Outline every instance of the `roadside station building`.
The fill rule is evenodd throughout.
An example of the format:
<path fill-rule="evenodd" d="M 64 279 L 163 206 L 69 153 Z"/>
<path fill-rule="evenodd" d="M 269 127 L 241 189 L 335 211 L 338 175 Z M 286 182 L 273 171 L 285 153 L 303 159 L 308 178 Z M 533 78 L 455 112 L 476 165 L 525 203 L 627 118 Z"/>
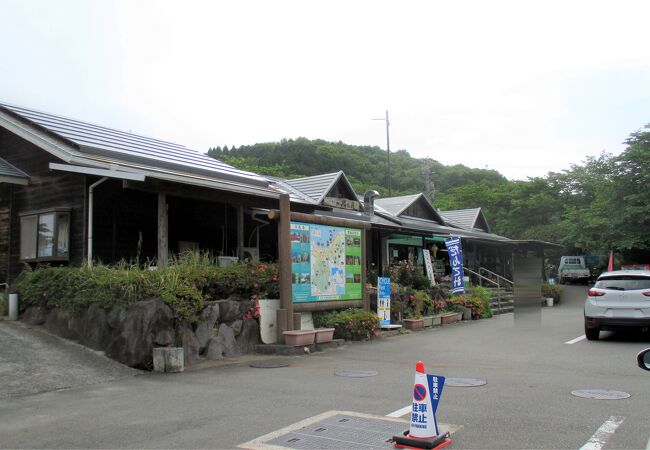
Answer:
<path fill-rule="evenodd" d="M 225 262 L 244 258 L 278 260 L 278 227 L 269 216 L 279 209 L 279 197 L 286 193 L 289 197 L 292 212 L 309 221 L 339 220 L 363 230 L 363 266 L 381 268 L 395 261 L 408 260 L 422 265 L 422 249 L 429 249 L 439 261 L 438 270 L 444 270 L 444 240 L 452 235 L 462 237 L 466 268 L 477 271 L 482 267 L 508 277 L 512 251 L 509 239 L 493 234 L 480 209 L 442 212 L 435 209 L 423 194 L 381 199 L 374 190 L 358 195 L 342 171 L 290 180 L 267 177 L 241 170 L 181 145 L 17 106 L 0 104 L 0 281 L 8 282 L 16 278 L 26 264 L 42 263 L 80 265 L 87 259 L 109 264 L 123 260 L 153 261 L 164 266 L 170 255 L 189 250 L 209 251 Z"/>

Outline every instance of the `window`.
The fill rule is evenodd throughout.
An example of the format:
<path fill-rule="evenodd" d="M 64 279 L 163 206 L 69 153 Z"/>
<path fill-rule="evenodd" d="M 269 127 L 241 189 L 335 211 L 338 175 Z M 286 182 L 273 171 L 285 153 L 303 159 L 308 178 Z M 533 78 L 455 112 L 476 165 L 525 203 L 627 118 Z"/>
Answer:
<path fill-rule="evenodd" d="M 65 261 L 69 259 L 70 212 L 69 208 L 57 208 L 53 209 L 20 214 L 20 259 L 24 261 L 38 261 L 61 260 Z"/>

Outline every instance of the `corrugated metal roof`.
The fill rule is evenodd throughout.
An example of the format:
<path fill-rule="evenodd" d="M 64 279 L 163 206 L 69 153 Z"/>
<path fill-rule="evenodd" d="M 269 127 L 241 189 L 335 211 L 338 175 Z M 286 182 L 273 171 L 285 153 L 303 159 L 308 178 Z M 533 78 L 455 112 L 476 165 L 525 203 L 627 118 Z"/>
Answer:
<path fill-rule="evenodd" d="M 269 181 L 263 177 L 253 173 L 237 169 L 207 155 L 181 145 L 114 129 L 17 106 L 0 103 L 0 107 L 23 120 L 71 143 L 85 156 L 97 156 L 164 169 L 168 169 L 212 177 L 264 187 L 269 186 Z"/>
<path fill-rule="evenodd" d="M 465 239 L 486 241 L 508 243 L 511 241 L 509 238 L 498 235 L 477 230 L 453 228 L 454 227 L 439 225 L 430 221 L 422 219 L 410 218 L 402 218 L 403 224 L 403 228 L 408 228 L 420 231 L 429 231 L 440 235 L 451 236 L 457 236 Z"/>
<path fill-rule="evenodd" d="M 387 211 L 395 216 L 398 216 L 423 194 L 412 194 L 414 195 L 398 196 L 397 197 L 379 198 L 375 199 L 375 205 L 380 207 Z"/>
<path fill-rule="evenodd" d="M 476 229 L 490 232 L 489 226 L 483 216 L 482 221 L 479 221 L 482 215 L 481 208 L 472 208 L 468 209 L 445 211 L 438 211 L 449 222 L 466 229 Z M 480 222 L 484 222 L 487 229 L 483 229 Z"/>
<path fill-rule="evenodd" d="M 344 175 L 342 171 L 325 174 L 300 178 L 295 179 L 285 180 L 285 183 L 298 190 L 309 197 L 317 203 L 321 203 L 323 199 L 329 191 L 339 179 L 340 177 Z"/>
<path fill-rule="evenodd" d="M 274 177 L 268 177 L 272 181 L 271 186 L 277 189 L 282 192 L 290 195 L 290 202 L 297 202 L 315 205 L 318 205 L 317 201 L 313 199 L 309 196 L 294 187 L 285 180 L 280 178 Z"/>
<path fill-rule="evenodd" d="M 14 178 L 18 178 L 28 180 L 29 176 L 22 171 L 0 157 L 0 177 Z"/>

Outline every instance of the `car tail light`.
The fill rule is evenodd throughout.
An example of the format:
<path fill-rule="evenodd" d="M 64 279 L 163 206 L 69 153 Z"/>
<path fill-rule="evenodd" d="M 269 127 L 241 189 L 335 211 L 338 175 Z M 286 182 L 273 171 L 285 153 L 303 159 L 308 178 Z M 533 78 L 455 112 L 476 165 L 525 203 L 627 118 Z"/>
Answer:
<path fill-rule="evenodd" d="M 600 291 L 592 289 L 591 288 L 588 292 L 588 296 L 591 297 L 595 297 L 604 296 L 605 294 L 605 292 Z M 650 294 L 650 293 L 648 294 L 649 296 Z M 645 296 L 645 293 L 644 294 Z"/>
<path fill-rule="evenodd" d="M 650 297 L 650 291 L 645 291 L 647 292 L 643 292 L 643 295 L 647 297 Z"/>

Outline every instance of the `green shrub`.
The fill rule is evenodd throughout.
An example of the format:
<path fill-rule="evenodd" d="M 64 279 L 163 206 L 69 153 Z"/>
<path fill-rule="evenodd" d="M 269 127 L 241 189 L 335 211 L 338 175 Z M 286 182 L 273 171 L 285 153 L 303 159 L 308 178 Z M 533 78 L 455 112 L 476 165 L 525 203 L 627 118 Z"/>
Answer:
<path fill-rule="evenodd" d="M 372 339 L 378 335 L 377 328 L 379 320 L 376 314 L 359 309 L 345 309 L 347 310 L 314 313 L 313 317 L 315 328 L 335 328 L 334 337 L 339 339 L 352 340 L 359 340 Z"/>
<path fill-rule="evenodd" d="M 472 286 L 467 289 L 465 294 L 462 295 L 452 296 L 447 300 L 448 309 L 458 312 L 462 312 L 465 307 L 470 308 L 472 312 L 472 318 L 475 319 L 492 317 L 493 313 L 490 307 L 490 293 L 484 288 L 480 286 Z"/>
<path fill-rule="evenodd" d="M 431 287 L 431 283 L 428 277 L 423 273 L 422 268 L 415 265 L 409 261 L 402 261 L 387 267 L 387 276 L 391 277 L 391 282 L 397 283 L 403 287 L 418 290 L 425 290 Z"/>
<path fill-rule="evenodd" d="M 562 289 L 560 285 L 555 284 L 543 283 L 542 286 L 542 297 L 547 298 L 551 297 L 554 299 L 554 303 L 559 303 L 561 297 Z"/>
<path fill-rule="evenodd" d="M 21 307 L 40 306 L 49 309 L 57 307 L 73 312 L 97 303 L 107 308 L 117 304 L 128 306 L 139 300 L 149 297 L 161 297 L 181 321 L 195 322 L 206 301 L 225 298 L 235 294 L 244 300 L 262 298 L 278 298 L 279 294 L 277 266 L 269 264 L 237 264 L 219 268 L 208 254 L 189 254 L 172 260 L 167 268 L 153 270 L 149 268 L 123 262 L 115 266 L 96 265 L 75 268 L 65 267 L 41 267 L 25 270 L 11 288 L 21 296 Z"/>

